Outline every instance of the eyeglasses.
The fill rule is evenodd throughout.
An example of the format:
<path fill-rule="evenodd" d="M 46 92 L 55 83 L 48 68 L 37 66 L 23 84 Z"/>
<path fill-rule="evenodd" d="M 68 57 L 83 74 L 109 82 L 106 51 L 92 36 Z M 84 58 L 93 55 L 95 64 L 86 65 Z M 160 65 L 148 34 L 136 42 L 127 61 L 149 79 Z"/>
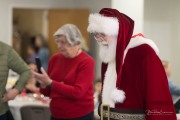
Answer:
<path fill-rule="evenodd" d="M 55 37 L 55 40 L 56 44 L 64 46 L 67 45 L 69 45 L 68 40 L 67 42 L 66 38 L 62 37 L 57 37 L 59 36 Z"/>
<path fill-rule="evenodd" d="M 108 45 L 108 41 L 106 39 L 106 35 L 102 33 L 94 33 L 94 37 L 97 41 L 99 45 L 109 46 Z"/>
<path fill-rule="evenodd" d="M 57 39 L 55 40 L 56 44 L 67 45 L 68 43 L 69 42 L 65 41 L 58 40 Z"/>
<path fill-rule="evenodd" d="M 101 41 L 105 40 L 105 36 L 106 38 L 105 34 L 101 33 L 94 33 L 94 37 L 97 41 Z"/>

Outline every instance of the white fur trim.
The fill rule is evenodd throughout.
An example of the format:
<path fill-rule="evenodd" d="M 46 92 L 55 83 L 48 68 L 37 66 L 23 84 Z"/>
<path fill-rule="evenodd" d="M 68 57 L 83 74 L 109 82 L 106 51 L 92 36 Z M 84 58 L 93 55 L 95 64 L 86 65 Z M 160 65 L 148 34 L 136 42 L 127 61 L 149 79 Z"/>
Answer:
<path fill-rule="evenodd" d="M 111 94 L 114 89 L 116 89 L 116 81 L 117 77 L 115 65 L 115 61 L 111 62 L 108 64 L 108 65 L 105 75 L 104 81 L 103 88 L 106 88 L 102 90 L 102 103 L 104 104 L 108 104 L 111 106 L 109 107 L 113 107 L 115 106 L 114 101 L 115 100 L 111 99 Z"/>
<path fill-rule="evenodd" d="M 89 25 L 87 29 L 88 32 L 93 33 L 97 32 L 98 33 L 103 33 L 107 35 L 113 36 L 113 35 L 117 36 L 118 35 L 119 27 L 119 23 L 117 18 L 113 17 L 107 17 L 102 15 L 98 13 L 94 13 L 96 14 L 90 14 L 89 19 Z"/>
<path fill-rule="evenodd" d="M 111 95 L 111 99 L 113 99 L 115 103 L 123 103 L 126 97 L 125 96 L 125 92 L 122 90 L 120 90 L 116 88 L 116 89 L 113 90 Z"/>
<path fill-rule="evenodd" d="M 118 90 L 116 87 L 116 83 L 117 77 L 115 65 L 115 59 L 113 62 L 109 62 L 108 65 L 105 75 L 104 81 L 103 88 L 106 88 L 102 90 L 102 103 L 105 104 L 109 104 L 111 108 L 112 106 L 113 108 L 115 107 L 115 103 L 122 103 L 125 99 L 125 92 L 121 90 Z"/>
<path fill-rule="evenodd" d="M 124 52 L 123 62 L 124 64 L 124 60 L 129 49 L 132 48 L 139 46 L 143 44 L 146 44 L 150 46 L 151 48 L 152 46 L 152 49 L 156 52 L 157 56 L 159 54 L 159 50 L 155 43 L 151 40 L 143 37 L 142 36 L 138 36 L 136 37 L 131 39 L 130 42 L 126 48 Z"/>

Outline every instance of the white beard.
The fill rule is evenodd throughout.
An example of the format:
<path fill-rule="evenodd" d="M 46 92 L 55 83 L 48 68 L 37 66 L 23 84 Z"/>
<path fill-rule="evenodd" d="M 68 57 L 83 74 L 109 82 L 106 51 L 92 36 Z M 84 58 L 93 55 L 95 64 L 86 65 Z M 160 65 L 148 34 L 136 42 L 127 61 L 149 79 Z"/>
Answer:
<path fill-rule="evenodd" d="M 117 38 L 118 37 L 113 37 L 113 41 L 112 39 L 111 42 L 106 44 L 102 44 L 104 43 L 100 44 L 100 47 L 99 56 L 102 61 L 102 62 L 107 63 L 111 62 L 115 60 L 116 52 Z"/>

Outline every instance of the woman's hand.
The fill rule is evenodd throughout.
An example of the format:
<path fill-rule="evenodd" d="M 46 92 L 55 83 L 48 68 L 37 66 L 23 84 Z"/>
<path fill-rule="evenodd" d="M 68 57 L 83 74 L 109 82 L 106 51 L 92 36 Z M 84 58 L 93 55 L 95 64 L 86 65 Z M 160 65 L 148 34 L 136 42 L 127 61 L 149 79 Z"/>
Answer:
<path fill-rule="evenodd" d="M 34 76 L 39 83 L 40 83 L 42 88 L 44 88 L 52 83 L 52 81 L 49 77 L 46 72 L 43 68 L 42 66 L 41 69 L 42 74 L 38 73 L 34 71 L 33 72 Z"/>

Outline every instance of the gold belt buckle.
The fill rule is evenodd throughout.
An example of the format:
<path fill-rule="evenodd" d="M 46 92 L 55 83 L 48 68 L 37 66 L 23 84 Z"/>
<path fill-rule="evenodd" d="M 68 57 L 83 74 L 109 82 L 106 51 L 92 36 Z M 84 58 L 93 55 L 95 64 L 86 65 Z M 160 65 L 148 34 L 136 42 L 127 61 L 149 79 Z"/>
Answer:
<path fill-rule="evenodd" d="M 103 120 L 103 117 L 107 117 L 107 120 L 110 120 L 110 106 L 107 104 L 101 104 L 101 120 Z M 104 110 L 105 107 L 107 110 Z"/>

